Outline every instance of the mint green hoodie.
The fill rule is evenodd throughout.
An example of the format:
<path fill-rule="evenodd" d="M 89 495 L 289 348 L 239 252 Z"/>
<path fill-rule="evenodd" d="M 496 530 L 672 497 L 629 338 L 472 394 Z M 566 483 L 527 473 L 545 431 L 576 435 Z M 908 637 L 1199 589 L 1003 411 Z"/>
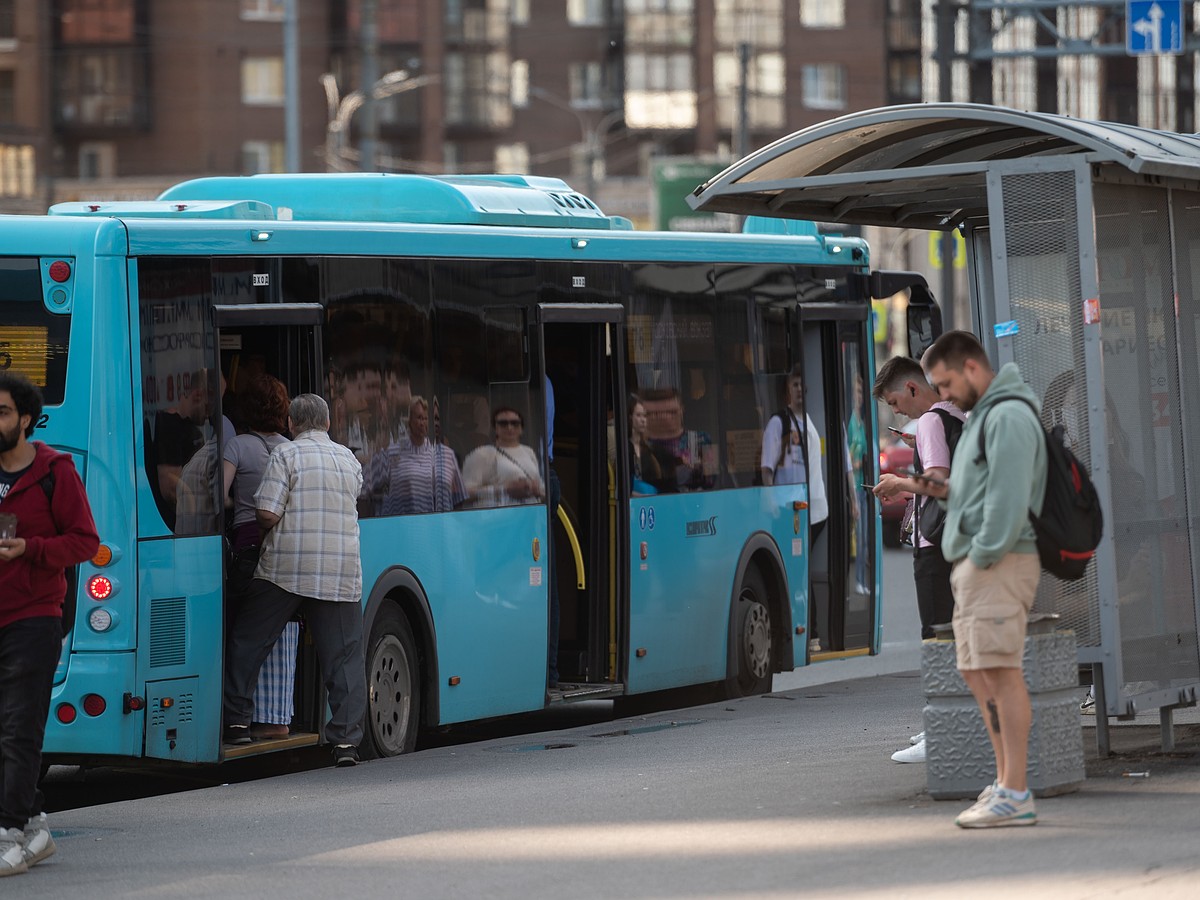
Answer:
<path fill-rule="evenodd" d="M 1027 515 L 1031 509 L 1040 515 L 1045 490 L 1047 466 L 1043 432 L 1038 417 L 1026 403 L 1012 398 L 1028 398 L 1040 409 L 1036 395 L 1024 382 L 1014 362 L 1002 367 L 967 418 L 952 459 L 946 522 L 942 542 L 943 556 L 952 563 L 968 556 L 975 565 L 987 569 L 1009 553 L 1036 553 L 1035 533 Z M 986 459 L 978 464 L 980 422 L 985 430 Z"/>

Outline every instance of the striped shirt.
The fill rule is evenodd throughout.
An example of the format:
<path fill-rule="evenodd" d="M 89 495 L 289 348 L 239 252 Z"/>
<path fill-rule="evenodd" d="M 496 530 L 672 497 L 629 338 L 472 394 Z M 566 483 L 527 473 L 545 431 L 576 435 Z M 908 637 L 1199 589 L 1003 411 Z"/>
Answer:
<path fill-rule="evenodd" d="M 280 516 L 279 522 L 267 532 L 255 574 L 294 594 L 331 601 L 362 602 L 362 584 L 357 503 L 363 479 L 361 466 L 350 450 L 333 442 L 325 431 L 314 429 L 303 432 L 290 443 L 281 444 L 272 451 L 255 498 L 255 507 Z"/>
<path fill-rule="evenodd" d="M 373 492 L 382 497 L 382 514 L 388 516 L 451 511 L 467 497 L 462 479 L 453 451 L 445 445 L 432 443 L 427 439 L 417 447 L 406 437 L 375 456 L 371 463 Z"/>

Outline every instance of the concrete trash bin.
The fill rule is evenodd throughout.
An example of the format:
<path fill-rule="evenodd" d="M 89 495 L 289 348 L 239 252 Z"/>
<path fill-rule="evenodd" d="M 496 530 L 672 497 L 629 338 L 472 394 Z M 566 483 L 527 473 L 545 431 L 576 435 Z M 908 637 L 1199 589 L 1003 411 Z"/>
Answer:
<path fill-rule="evenodd" d="M 1028 782 L 1036 796 L 1051 796 L 1078 790 L 1085 778 L 1082 733 L 1078 707 L 1078 676 L 1076 642 L 1073 631 L 1054 631 L 1057 615 L 1031 615 L 1025 642 L 1023 668 L 1032 703 L 1033 714 L 1028 751 Z M 921 680 L 926 702 L 924 713 L 928 793 L 935 799 L 972 799 L 995 778 L 994 758 L 980 711 L 956 665 L 955 641 L 940 638 L 923 642 Z"/>

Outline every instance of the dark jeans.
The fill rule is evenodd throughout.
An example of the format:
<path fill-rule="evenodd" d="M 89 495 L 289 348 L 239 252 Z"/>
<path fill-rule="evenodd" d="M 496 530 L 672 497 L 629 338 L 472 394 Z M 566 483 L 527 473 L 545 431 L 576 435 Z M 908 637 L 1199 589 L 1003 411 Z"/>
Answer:
<path fill-rule="evenodd" d="M 954 611 L 954 599 L 950 584 L 951 564 L 945 560 L 940 547 L 925 547 L 914 550 L 914 576 L 922 640 L 935 637 L 934 624 L 950 624 Z"/>
<path fill-rule="evenodd" d="M 17 621 L 0 629 L 0 827 L 24 829 L 28 820 L 42 811 L 44 797 L 38 787 L 43 742 L 55 671 L 62 649 L 62 625 L 59 617 L 36 617 Z"/>
<path fill-rule="evenodd" d="M 325 736 L 330 743 L 359 745 L 363 737 L 363 724 L 367 706 L 367 691 L 362 635 L 362 607 L 356 602 L 332 602 L 294 594 L 264 579 L 256 578 L 251 581 L 243 604 L 237 613 L 226 649 L 226 674 L 224 690 L 224 725 L 249 725 L 253 714 L 253 695 L 260 669 L 286 624 L 298 611 L 302 612 L 314 640 L 331 711 L 331 718 L 325 729 Z"/>
<path fill-rule="evenodd" d="M 547 656 L 548 660 L 547 680 L 549 685 L 556 685 L 559 677 L 558 668 L 558 651 L 560 620 L 560 606 L 554 544 L 554 534 L 557 517 L 557 512 L 561 499 L 561 484 L 552 464 L 547 471 L 547 478 L 550 519 L 547 544 L 547 576 L 549 583 L 549 619 Z"/>

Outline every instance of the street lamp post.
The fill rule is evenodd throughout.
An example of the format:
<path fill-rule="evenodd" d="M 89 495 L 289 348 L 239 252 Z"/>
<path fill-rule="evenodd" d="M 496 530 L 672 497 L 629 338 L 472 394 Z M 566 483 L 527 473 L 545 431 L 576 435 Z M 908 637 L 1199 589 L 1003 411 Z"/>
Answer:
<path fill-rule="evenodd" d="M 326 94 L 328 120 L 326 137 L 325 154 L 327 167 L 336 171 L 350 171 L 349 154 L 345 149 L 346 138 L 353 115 L 362 108 L 367 98 L 361 90 L 352 91 L 340 98 L 336 79 L 330 72 L 319 77 Z M 437 75 L 424 75 L 410 78 L 406 70 L 395 70 L 386 74 L 375 82 L 370 92 L 370 100 L 376 101 L 424 86 L 439 80 Z"/>
<path fill-rule="evenodd" d="M 586 165 L 585 180 L 585 193 L 590 199 L 595 193 L 597 182 L 597 169 L 604 162 L 603 139 L 612 126 L 623 119 L 624 113 L 622 109 L 613 110 L 602 117 L 594 124 L 577 108 L 559 96 L 542 88 L 534 86 L 529 88 L 529 94 L 575 116 L 580 128 L 581 142 Z"/>

